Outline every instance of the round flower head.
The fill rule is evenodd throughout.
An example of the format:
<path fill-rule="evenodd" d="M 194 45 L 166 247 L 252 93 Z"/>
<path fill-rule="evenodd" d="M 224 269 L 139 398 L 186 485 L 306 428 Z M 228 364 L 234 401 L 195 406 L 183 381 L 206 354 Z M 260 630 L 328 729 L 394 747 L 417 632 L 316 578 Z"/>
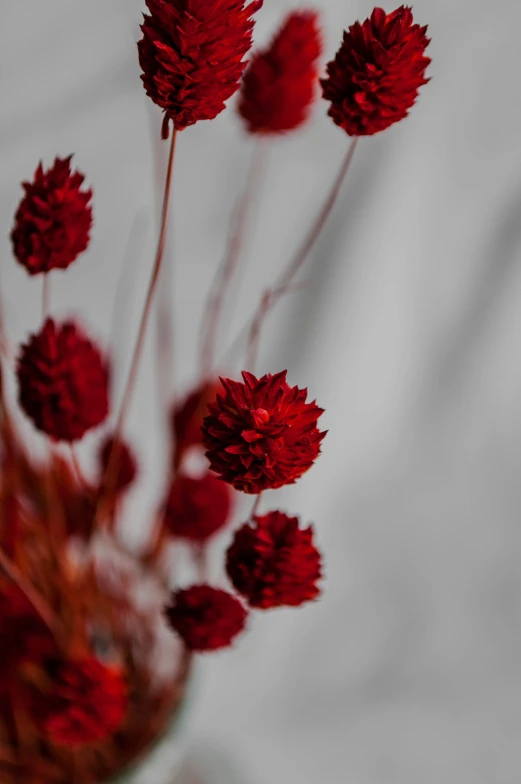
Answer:
<path fill-rule="evenodd" d="M 121 441 L 115 446 L 113 437 L 109 436 L 102 443 L 99 454 L 99 464 L 101 471 L 101 477 L 104 477 L 114 452 L 114 458 L 117 463 L 117 476 L 110 489 L 118 495 L 130 487 L 136 478 L 137 472 L 137 463 L 133 452 L 127 444 Z"/>
<path fill-rule="evenodd" d="M 274 510 L 263 516 L 253 517 L 253 524 L 245 524 L 237 532 L 227 553 L 226 564 L 227 572 L 236 590 L 247 599 L 250 606 L 265 609 L 283 606 L 298 606 L 317 597 L 319 593 L 317 582 L 321 576 L 321 556 L 313 542 L 313 531 L 311 527 L 304 529 L 299 528 L 299 519 Z"/>
<path fill-rule="evenodd" d="M 343 42 L 335 58 L 327 65 L 327 77 L 321 81 L 324 98 L 332 103 L 328 115 L 351 136 L 373 135 L 407 116 L 417 97 L 419 88 L 428 81 L 425 77 L 425 71 L 431 60 L 423 55 L 430 40 L 426 37 L 427 26 L 423 27 L 413 23 L 413 16 L 410 7 L 402 6 L 390 14 L 379 8 L 375 8 L 370 18 L 361 23 L 357 22 L 344 33 Z"/>
<path fill-rule="evenodd" d="M 166 612 L 170 625 L 181 637 L 190 650 L 202 652 L 215 650 L 230 646 L 233 640 L 244 628 L 247 615 L 245 608 L 235 596 L 221 589 L 213 588 L 205 583 L 176 591 L 172 596 L 172 601 Z"/>
<path fill-rule="evenodd" d="M 317 420 L 323 412 L 314 402 L 306 403 L 307 389 L 290 388 L 286 381 L 286 371 L 274 375 L 268 374 L 259 379 L 247 372 L 243 372 L 244 383 L 221 378 L 225 393 L 208 406 L 209 412 L 203 423 L 203 436 L 211 469 L 237 489 L 251 494 L 293 483 L 310 468 L 320 452 L 320 444 L 326 433 L 317 430 Z"/>
<path fill-rule="evenodd" d="M 71 442 L 81 438 L 86 431 L 101 424 L 109 411 L 108 392 L 108 367 L 99 350 L 73 322 L 66 322 L 59 326 L 52 319 L 48 319 L 39 333 L 32 336 L 27 344 L 22 347 L 17 366 L 17 373 L 20 405 L 35 427 L 53 439 Z"/>
<path fill-rule="evenodd" d="M 175 536 L 199 542 L 203 542 L 225 526 L 228 520 L 231 506 L 230 490 L 228 486 L 213 474 L 209 472 L 200 477 L 194 477 L 178 474 L 173 481 L 170 489 L 165 511 L 165 524 L 169 531 Z"/>
<path fill-rule="evenodd" d="M 58 268 L 65 269 L 86 249 L 89 243 L 92 220 L 92 210 L 89 204 L 92 197 L 92 190 L 81 189 L 85 176 L 78 171 L 71 173 L 70 163 L 72 156 L 63 159 L 57 158 L 51 168 L 44 172 L 41 162 L 35 172 L 33 181 L 22 183 L 25 194 L 18 207 L 11 236 L 14 255 L 21 265 L 32 275 Z"/>
<path fill-rule="evenodd" d="M 182 402 L 174 407 L 171 418 L 172 430 L 175 441 L 175 461 L 178 466 L 181 459 L 188 448 L 202 443 L 201 425 L 206 414 L 208 403 L 215 399 L 221 385 L 216 381 L 206 381 L 193 390 L 184 398 Z"/>
<path fill-rule="evenodd" d="M 306 121 L 314 98 L 318 81 L 317 61 L 321 53 L 322 44 L 317 15 L 314 11 L 294 11 L 289 14 L 269 47 L 253 56 L 243 79 L 239 107 L 239 112 L 243 118 L 250 133 L 259 134 L 275 134 L 296 129 Z"/>
<path fill-rule="evenodd" d="M 48 694 L 42 695 L 41 703 L 36 709 L 40 717 L 40 722 L 43 730 L 54 743 L 72 748 L 95 744 L 108 739 L 118 730 L 124 719 L 128 704 L 127 687 L 122 673 L 118 668 L 109 667 L 92 657 L 78 659 L 66 660 L 51 664 L 49 668 L 51 687 Z"/>
<path fill-rule="evenodd" d="M 141 77 L 147 93 L 164 112 L 163 138 L 168 137 L 168 126 L 170 119 L 176 129 L 181 130 L 201 120 L 213 119 L 225 108 L 224 104 L 237 90 L 246 63 L 243 58 L 251 48 L 254 22 L 251 16 L 262 7 L 262 0 L 255 0 L 246 6 L 242 0 L 145 0 L 151 15 L 145 15 L 141 29 L 144 35 L 138 45 L 139 60 L 143 72 Z"/>

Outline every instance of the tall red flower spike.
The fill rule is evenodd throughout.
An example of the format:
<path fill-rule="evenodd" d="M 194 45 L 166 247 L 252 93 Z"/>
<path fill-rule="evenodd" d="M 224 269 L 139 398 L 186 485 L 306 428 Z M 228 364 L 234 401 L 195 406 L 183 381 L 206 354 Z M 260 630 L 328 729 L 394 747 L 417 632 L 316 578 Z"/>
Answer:
<path fill-rule="evenodd" d="M 113 449 L 117 449 L 115 456 L 117 460 L 117 475 L 110 488 L 110 490 L 118 494 L 123 492 L 130 487 L 136 478 L 138 469 L 136 459 L 134 454 L 130 447 L 125 442 L 119 441 L 117 447 L 115 447 L 113 436 L 109 436 L 102 443 L 99 453 L 99 464 L 102 478 L 104 477 L 113 453 Z M 108 480 L 110 485 L 110 477 Z"/>
<path fill-rule="evenodd" d="M 303 10 L 290 13 L 268 48 L 253 56 L 243 79 L 239 108 L 239 112 L 243 118 L 250 133 L 259 134 L 274 134 L 295 130 L 307 120 L 318 83 L 318 71 L 317 62 L 322 50 L 322 41 L 316 12 Z"/>
<path fill-rule="evenodd" d="M 139 60 L 143 72 L 141 77 L 147 93 L 164 112 L 162 135 L 167 138 L 170 119 L 177 130 L 181 130 L 201 120 L 214 119 L 225 107 L 225 103 L 237 90 L 246 64 L 243 58 L 251 48 L 254 22 L 251 16 L 261 8 L 263 0 L 254 0 L 246 6 L 243 0 L 145 0 L 151 15 L 145 15 L 142 27 L 143 37 L 138 45 Z"/>
<path fill-rule="evenodd" d="M 212 651 L 230 646 L 234 638 L 244 629 L 247 613 L 240 601 L 233 595 L 221 589 L 213 588 L 206 583 L 179 590 L 172 595 L 172 601 L 166 612 L 170 625 L 181 637 L 190 650 L 198 652 Z"/>
<path fill-rule="evenodd" d="M 32 182 L 23 182 L 25 194 L 16 211 L 11 237 L 14 254 L 19 263 L 32 275 L 58 268 L 65 269 L 86 249 L 89 243 L 92 223 L 92 210 L 89 204 L 93 191 L 82 189 L 85 176 L 78 171 L 71 172 L 71 156 L 64 159 L 56 158 L 52 167 L 45 172 L 40 162 Z"/>
<path fill-rule="evenodd" d="M 229 518 L 231 506 L 230 488 L 212 473 L 208 472 L 201 477 L 195 477 L 179 474 L 174 478 L 169 493 L 165 510 L 165 524 L 170 533 L 178 537 L 187 539 L 197 542 L 205 541 L 225 526 Z"/>
<path fill-rule="evenodd" d="M 319 593 L 317 582 L 321 576 L 321 556 L 314 544 L 312 527 L 304 529 L 299 528 L 299 519 L 274 510 L 266 515 L 253 518 L 253 524 L 245 524 L 237 531 L 227 554 L 226 564 L 227 572 L 236 590 L 247 599 L 250 606 L 265 609 L 283 606 L 298 606 L 317 597 Z"/>
<path fill-rule="evenodd" d="M 27 344 L 22 348 L 17 367 L 20 406 L 31 420 L 36 428 L 54 439 L 71 442 L 81 438 L 86 431 L 101 424 L 106 417 L 109 409 L 108 390 L 108 367 L 99 350 L 73 322 L 65 322 L 60 326 L 48 318 L 40 332 L 32 336 Z"/>
<path fill-rule="evenodd" d="M 94 744 L 107 739 L 117 731 L 123 722 L 128 704 L 127 688 L 123 674 L 118 668 L 107 666 L 95 658 L 88 657 L 79 659 L 65 660 L 50 665 L 51 690 L 42 697 L 41 704 L 35 707 L 43 730 L 54 743 L 75 748 Z"/>
<path fill-rule="evenodd" d="M 327 77 L 321 81 L 324 98 L 332 103 L 328 115 L 351 136 L 372 135 L 405 118 L 416 100 L 419 88 L 429 80 L 425 78 L 425 71 L 431 60 L 423 55 L 430 40 L 426 36 L 427 26 L 421 27 L 414 23 L 411 8 L 402 6 L 390 14 L 379 8 L 375 8 L 371 16 L 362 23 L 357 22 L 344 33 L 343 42 L 335 58 L 327 65 Z"/>
<path fill-rule="evenodd" d="M 237 489 L 251 494 L 293 483 L 310 468 L 320 452 L 320 444 L 326 433 L 317 430 L 317 420 L 323 412 L 314 402 L 306 403 L 307 389 L 291 388 L 286 382 L 286 370 L 274 375 L 268 374 L 259 379 L 250 373 L 243 372 L 244 383 L 221 378 L 225 394 L 217 396 L 217 401 L 208 405 L 209 414 L 203 422 L 203 436 L 211 469 Z"/>

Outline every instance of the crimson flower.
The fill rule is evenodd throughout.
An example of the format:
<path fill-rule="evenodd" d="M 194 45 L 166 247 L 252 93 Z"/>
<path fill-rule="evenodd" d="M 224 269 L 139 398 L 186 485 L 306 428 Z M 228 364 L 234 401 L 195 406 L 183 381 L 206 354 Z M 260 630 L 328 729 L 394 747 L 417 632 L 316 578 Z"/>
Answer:
<path fill-rule="evenodd" d="M 37 429 L 54 439 L 71 442 L 81 438 L 86 431 L 101 424 L 108 413 L 108 367 L 99 350 L 73 322 L 66 322 L 57 326 L 52 319 L 47 319 L 40 332 L 32 336 L 27 344 L 22 347 L 17 366 L 20 405 Z"/>
<path fill-rule="evenodd" d="M 298 606 L 317 597 L 320 592 L 316 584 L 321 576 L 321 556 L 314 544 L 312 527 L 300 529 L 298 517 L 290 517 L 280 511 L 273 511 L 263 516 L 253 517 L 253 524 L 246 524 L 239 528 L 227 552 L 226 565 L 228 575 L 237 591 L 246 598 L 250 606 L 265 609 L 283 606 Z"/>
<path fill-rule="evenodd" d="M 86 657 L 53 663 L 48 667 L 52 686 L 49 692 L 45 694 L 37 709 L 40 717 L 42 728 L 51 741 L 59 745 L 78 747 L 95 744 L 107 739 L 117 731 L 123 722 L 128 704 L 127 686 L 121 669 L 107 666 L 94 657 Z"/>
<path fill-rule="evenodd" d="M 58 268 L 65 269 L 86 249 L 89 243 L 92 220 L 92 210 L 89 204 L 92 197 L 92 191 L 83 189 L 84 175 L 78 171 L 72 173 L 70 165 L 72 155 L 64 159 L 56 158 L 52 167 L 45 172 L 40 162 L 32 182 L 24 182 L 22 186 L 25 192 L 16 212 L 11 237 L 14 254 L 19 263 L 32 275 Z"/>
<path fill-rule="evenodd" d="M 208 405 L 209 414 L 203 422 L 203 437 L 211 469 L 237 489 L 251 494 L 293 483 L 310 468 L 320 452 L 320 444 L 326 433 L 317 430 L 317 420 L 323 412 L 314 402 L 306 403 L 307 389 L 290 388 L 286 381 L 286 370 L 274 375 L 268 374 L 259 379 L 250 373 L 243 372 L 244 383 L 222 378 L 225 395 L 217 395 L 217 401 Z"/>
<path fill-rule="evenodd" d="M 110 486 L 110 490 L 118 494 L 126 490 L 135 480 L 137 473 L 137 462 L 133 452 L 129 446 L 124 442 L 120 441 L 115 445 L 113 436 L 109 436 L 102 443 L 99 453 L 99 464 L 101 471 L 101 476 L 106 478 L 107 482 Z M 114 460 L 114 469 L 117 469 L 117 475 L 115 481 L 110 477 L 106 477 L 106 472 L 112 457 Z"/>
<path fill-rule="evenodd" d="M 175 128 L 181 130 L 201 120 L 214 119 L 225 107 L 225 103 L 237 90 L 246 64 L 243 58 L 251 48 L 254 22 L 251 16 L 261 8 L 263 0 L 254 0 L 246 6 L 242 0 L 145 0 L 151 15 L 145 15 L 142 27 L 143 37 L 137 46 L 142 73 L 142 82 L 147 93 L 164 112 L 162 136 L 167 139 L 169 120 L 173 122 Z"/>
<path fill-rule="evenodd" d="M 242 83 L 239 111 L 250 133 L 261 134 L 274 134 L 294 130 L 305 122 L 315 95 L 318 78 L 317 61 L 323 49 L 317 13 L 313 11 L 295 11 L 289 14 L 269 47 L 253 56 Z"/>
<path fill-rule="evenodd" d="M 213 588 L 206 583 L 179 590 L 172 595 L 172 601 L 166 612 L 170 625 L 181 637 L 190 650 L 202 652 L 215 650 L 230 646 L 233 640 L 244 628 L 247 615 L 245 608 L 235 596 L 221 589 Z"/>
<path fill-rule="evenodd" d="M 216 381 L 212 380 L 202 383 L 188 394 L 181 402 L 174 407 L 171 417 L 172 430 L 175 441 L 176 466 L 180 463 L 182 457 L 188 448 L 202 443 L 201 425 L 206 414 L 208 403 L 214 401 L 221 385 Z"/>
<path fill-rule="evenodd" d="M 431 60 L 423 55 L 430 40 L 426 36 L 427 26 L 423 27 L 413 23 L 413 16 L 410 7 L 402 6 L 390 14 L 379 8 L 375 8 L 371 16 L 362 23 L 357 22 L 344 33 L 342 44 L 336 56 L 327 66 L 327 77 L 321 81 L 324 98 L 332 103 L 328 115 L 351 136 L 373 135 L 407 116 L 417 97 L 419 88 L 429 80 L 425 78 L 425 71 Z"/>
<path fill-rule="evenodd" d="M 212 473 L 208 472 L 201 477 L 193 477 L 182 474 L 178 474 L 174 479 L 170 488 L 165 511 L 165 523 L 169 531 L 175 536 L 199 542 L 205 541 L 223 527 L 228 520 L 231 506 L 230 488 Z"/>

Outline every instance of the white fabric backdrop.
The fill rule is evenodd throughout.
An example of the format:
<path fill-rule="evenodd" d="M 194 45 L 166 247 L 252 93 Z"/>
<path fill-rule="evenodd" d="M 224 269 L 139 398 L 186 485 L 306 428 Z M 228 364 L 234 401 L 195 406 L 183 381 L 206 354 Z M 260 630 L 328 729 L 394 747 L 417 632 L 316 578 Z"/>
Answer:
<path fill-rule="evenodd" d="M 440 784 L 517 784 L 521 771 L 521 536 L 519 528 L 521 443 L 521 97 L 519 89 L 521 5 L 514 0 L 418 0 L 413 7 L 417 20 L 430 26 L 431 79 L 407 122 L 360 144 L 341 200 L 308 266 L 309 289 L 287 300 L 269 326 L 263 342 L 262 370 L 289 368 L 291 382 L 307 386 L 327 412 L 323 419 L 330 431 L 320 461 L 294 489 L 264 504 L 281 504 L 315 522 L 328 567 L 324 599 L 314 607 L 259 617 L 237 650 L 202 662 L 198 697 L 191 720 L 198 746 L 228 754 L 247 784 Z M 72 269 L 52 280 L 55 312 L 81 311 L 97 335 L 107 337 L 125 243 L 134 224 L 125 293 L 115 329 L 121 359 L 125 357 L 150 267 L 154 230 L 151 128 L 158 125 L 140 87 L 135 45 L 141 3 L 136 0 L 17 0 L 0 0 L 0 240 L 2 288 L 11 336 L 17 341 L 40 321 L 40 286 L 11 260 L 8 235 L 21 180 L 30 176 L 38 161 L 73 152 L 95 190 L 95 229 L 90 250 Z M 230 211 L 243 181 L 250 147 L 231 108 L 213 123 L 203 123 L 181 135 L 174 187 L 176 375 L 182 388 L 194 373 L 197 338 L 194 324 L 223 246 Z M 235 329 L 250 312 L 256 291 L 272 278 L 305 229 L 344 154 L 347 138 L 328 121 L 322 103 L 306 131 L 273 146 L 249 254 L 247 279 L 234 316 Z M 140 447 L 150 489 L 158 478 L 157 428 L 150 353 L 130 428 Z M 322 0 L 328 54 L 335 52 L 343 28 L 372 10 L 368 0 Z M 292 3 L 267 0 L 257 26 L 257 41 L 263 41 Z"/>

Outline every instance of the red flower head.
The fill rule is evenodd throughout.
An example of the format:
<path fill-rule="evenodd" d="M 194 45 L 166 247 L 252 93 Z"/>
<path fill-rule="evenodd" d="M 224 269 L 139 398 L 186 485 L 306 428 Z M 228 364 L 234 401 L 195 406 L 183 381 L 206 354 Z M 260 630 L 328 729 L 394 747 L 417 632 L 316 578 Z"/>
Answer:
<path fill-rule="evenodd" d="M 76 747 L 95 744 L 112 736 L 122 724 L 128 705 L 127 687 L 122 673 L 119 669 L 107 666 L 92 657 L 59 662 L 50 666 L 51 690 L 45 694 L 37 708 L 43 730 L 55 744 Z"/>
<path fill-rule="evenodd" d="M 322 45 L 317 13 L 310 11 L 295 11 L 290 13 L 269 47 L 253 57 L 244 77 L 239 106 L 239 112 L 245 121 L 249 132 L 261 134 L 279 133 L 296 129 L 306 121 L 314 98 L 318 79 L 317 61 L 321 53 Z"/>
<path fill-rule="evenodd" d="M 45 433 L 55 440 L 74 441 L 81 438 L 86 431 L 102 423 L 108 413 L 108 367 L 99 350 L 73 322 L 66 322 L 59 327 L 52 319 L 48 319 L 39 333 L 32 336 L 27 344 L 22 348 L 17 367 L 20 405 L 37 429 Z"/>
<path fill-rule="evenodd" d="M 215 650 L 230 646 L 233 640 L 244 628 L 247 615 L 245 608 L 235 596 L 223 590 L 211 587 L 205 583 L 177 591 L 172 597 L 172 602 L 166 611 L 171 627 L 180 635 L 189 649 L 200 652 Z"/>
<path fill-rule="evenodd" d="M 312 528 L 300 529 L 298 518 L 275 511 L 253 519 L 253 525 L 245 524 L 237 531 L 227 554 L 227 572 L 236 590 L 244 596 L 252 607 L 265 609 L 283 606 L 298 606 L 317 597 L 319 593 L 316 583 L 321 578 L 321 556 L 314 544 Z"/>
<path fill-rule="evenodd" d="M 92 197 L 92 190 L 82 190 L 84 175 L 77 171 L 71 173 L 70 163 L 73 156 L 63 159 L 57 158 L 51 168 L 44 172 L 41 162 L 36 170 L 33 182 L 23 182 L 25 194 L 17 210 L 11 236 L 14 254 L 19 263 L 32 275 L 58 268 L 65 269 L 86 249 L 89 243 L 92 220 L 92 210 L 89 204 Z"/>
<path fill-rule="evenodd" d="M 314 402 L 306 403 L 307 389 L 290 388 L 286 382 L 286 371 L 274 375 L 268 374 L 259 379 L 247 372 L 243 372 L 244 383 L 221 378 L 225 396 L 218 395 L 216 402 L 208 405 L 209 413 L 203 424 L 203 436 L 211 469 L 237 489 L 251 494 L 293 483 L 310 468 L 320 452 L 320 444 L 325 434 L 317 429 L 317 420 L 323 412 Z"/>
<path fill-rule="evenodd" d="M 206 414 L 208 403 L 214 401 L 221 386 L 215 381 L 206 381 L 191 392 L 187 396 L 180 404 L 174 407 L 171 418 L 173 434 L 175 439 L 176 466 L 180 463 L 182 457 L 188 448 L 202 443 L 201 425 Z"/>
<path fill-rule="evenodd" d="M 101 446 L 99 454 L 99 463 L 102 478 L 105 477 L 107 469 L 112 458 L 114 459 L 114 470 L 117 464 L 117 474 L 116 481 L 106 478 L 111 485 L 110 489 L 117 494 L 119 494 L 126 490 L 134 481 L 137 475 L 137 462 L 133 452 L 126 442 L 120 442 L 115 446 L 113 437 L 109 436 L 104 441 Z"/>
<path fill-rule="evenodd" d="M 199 478 L 178 474 L 173 481 L 170 489 L 165 511 L 165 523 L 169 531 L 175 536 L 199 542 L 205 541 L 223 527 L 228 521 L 231 505 L 230 488 L 213 474 L 209 472 Z"/>
<path fill-rule="evenodd" d="M 407 116 L 417 97 L 419 88 L 428 81 L 425 77 L 425 71 L 431 60 L 423 55 L 430 40 L 426 37 L 427 26 L 423 27 L 413 23 L 412 10 L 408 7 L 402 6 L 388 15 L 380 8 L 375 8 L 371 16 L 361 24 L 357 22 L 344 33 L 343 42 L 335 58 L 327 66 L 327 77 L 322 82 L 324 99 L 331 101 L 329 116 L 351 136 L 373 135 Z"/>
<path fill-rule="evenodd" d="M 243 59 L 251 47 L 254 22 L 251 16 L 262 7 L 262 0 L 255 0 L 245 7 L 243 0 L 145 0 L 151 15 L 145 15 L 141 29 L 144 35 L 138 45 L 139 60 L 143 72 L 142 79 L 146 92 L 164 111 L 163 138 L 168 137 L 168 124 L 171 119 L 175 128 L 181 130 L 201 120 L 213 119 L 225 108 L 224 104 L 237 90 L 246 63 Z"/>

